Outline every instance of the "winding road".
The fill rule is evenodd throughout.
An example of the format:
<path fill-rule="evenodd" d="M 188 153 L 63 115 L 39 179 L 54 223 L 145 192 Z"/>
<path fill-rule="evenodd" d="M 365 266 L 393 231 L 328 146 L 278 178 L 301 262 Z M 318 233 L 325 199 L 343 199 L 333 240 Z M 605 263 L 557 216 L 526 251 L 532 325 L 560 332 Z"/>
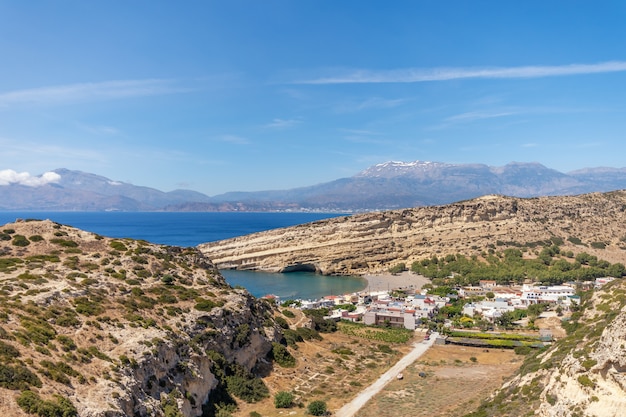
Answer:
<path fill-rule="evenodd" d="M 399 360 L 396 364 L 383 374 L 372 384 L 363 390 L 350 402 L 345 405 L 334 413 L 334 417 L 353 417 L 373 396 L 379 392 L 392 380 L 408 366 L 416 360 L 428 350 L 434 343 L 439 334 L 432 333 L 429 340 L 415 343 L 414 349 Z"/>

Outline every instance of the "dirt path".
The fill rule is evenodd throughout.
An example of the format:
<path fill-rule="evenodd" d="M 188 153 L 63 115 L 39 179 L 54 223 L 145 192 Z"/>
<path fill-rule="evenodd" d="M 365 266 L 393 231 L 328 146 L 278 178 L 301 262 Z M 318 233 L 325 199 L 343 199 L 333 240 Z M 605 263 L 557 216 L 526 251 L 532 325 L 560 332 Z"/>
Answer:
<path fill-rule="evenodd" d="M 408 366 L 418 359 L 422 355 L 433 345 L 438 335 L 437 333 L 433 333 L 428 341 L 418 342 L 414 345 L 414 349 L 398 361 L 395 365 L 382 375 L 372 384 L 362 391 L 351 401 L 338 410 L 335 414 L 336 417 L 353 417 L 374 395 L 378 393 L 391 381 Z"/>

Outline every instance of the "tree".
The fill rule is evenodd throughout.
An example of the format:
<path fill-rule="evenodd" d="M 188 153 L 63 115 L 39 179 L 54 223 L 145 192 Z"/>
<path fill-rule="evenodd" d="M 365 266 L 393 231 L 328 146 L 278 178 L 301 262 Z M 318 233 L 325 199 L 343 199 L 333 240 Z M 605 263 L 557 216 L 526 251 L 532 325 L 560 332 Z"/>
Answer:
<path fill-rule="evenodd" d="M 404 263 L 399 263 L 389 268 L 389 272 L 392 274 L 398 274 L 407 270 L 406 264 Z"/>
<path fill-rule="evenodd" d="M 486 298 L 490 300 L 495 298 L 495 294 L 493 292 L 489 291 L 490 292 L 487 292 L 485 296 L 486 296 Z"/>
<path fill-rule="evenodd" d="M 307 409 L 309 414 L 313 415 L 314 416 L 322 416 L 326 414 L 327 410 L 327 406 L 325 402 L 320 400 L 316 400 L 318 401 L 314 401 L 309 404 Z"/>
<path fill-rule="evenodd" d="M 547 309 L 547 304 L 543 303 L 538 303 L 536 304 L 532 304 L 528 306 L 527 311 L 529 316 L 532 316 L 537 317 L 543 312 Z"/>
<path fill-rule="evenodd" d="M 274 399 L 274 404 L 276 408 L 290 408 L 293 404 L 294 396 L 291 392 L 285 391 L 280 391 L 275 394 Z"/>

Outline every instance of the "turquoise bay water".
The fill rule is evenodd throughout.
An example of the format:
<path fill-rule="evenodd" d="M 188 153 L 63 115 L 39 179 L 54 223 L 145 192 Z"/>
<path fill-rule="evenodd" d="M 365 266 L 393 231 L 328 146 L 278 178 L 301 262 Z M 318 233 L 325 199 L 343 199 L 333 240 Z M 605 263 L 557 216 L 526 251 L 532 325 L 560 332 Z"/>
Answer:
<path fill-rule="evenodd" d="M 68 225 L 109 237 L 142 239 L 154 243 L 178 246 L 195 246 L 201 243 L 220 240 L 256 232 L 311 222 L 341 215 L 334 213 L 261 213 L 151 212 L 143 213 L 131 212 L 0 212 L 0 226 L 18 219 L 49 219 L 62 224 Z M 283 299 L 290 298 L 315 299 L 325 295 L 351 293 L 366 288 L 366 282 L 362 278 L 325 276 L 301 272 L 285 274 L 272 274 L 257 272 L 227 270 L 222 272 L 229 284 L 242 286 L 256 297 L 274 293 Z"/>
<path fill-rule="evenodd" d="M 308 272 L 295 272 L 286 274 L 231 270 L 222 270 L 221 273 L 232 286 L 238 285 L 247 289 L 253 296 L 260 297 L 270 294 L 279 296 L 281 300 L 292 299 L 316 299 L 328 295 L 338 295 L 360 291 L 366 288 L 368 282 L 364 279 L 359 277 L 324 276 Z"/>

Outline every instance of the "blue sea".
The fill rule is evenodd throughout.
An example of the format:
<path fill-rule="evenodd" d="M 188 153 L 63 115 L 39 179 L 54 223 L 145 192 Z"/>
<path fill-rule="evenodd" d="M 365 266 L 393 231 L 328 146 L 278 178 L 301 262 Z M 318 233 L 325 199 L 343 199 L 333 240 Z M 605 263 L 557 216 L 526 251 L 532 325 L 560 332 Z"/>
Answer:
<path fill-rule="evenodd" d="M 0 226 L 18 219 L 46 219 L 109 237 L 142 239 L 154 243 L 186 247 L 267 230 L 307 223 L 341 215 L 334 213 L 255 213 L 243 212 L 239 213 L 227 212 L 222 213 L 206 212 L 0 212 Z M 259 297 L 268 294 L 275 294 L 283 299 L 290 298 L 313 299 L 327 295 L 349 293 L 362 290 L 366 287 L 366 280 L 356 277 L 323 276 L 304 272 L 280 274 L 244 271 L 221 270 L 229 284 L 245 287 L 252 295 Z"/>

